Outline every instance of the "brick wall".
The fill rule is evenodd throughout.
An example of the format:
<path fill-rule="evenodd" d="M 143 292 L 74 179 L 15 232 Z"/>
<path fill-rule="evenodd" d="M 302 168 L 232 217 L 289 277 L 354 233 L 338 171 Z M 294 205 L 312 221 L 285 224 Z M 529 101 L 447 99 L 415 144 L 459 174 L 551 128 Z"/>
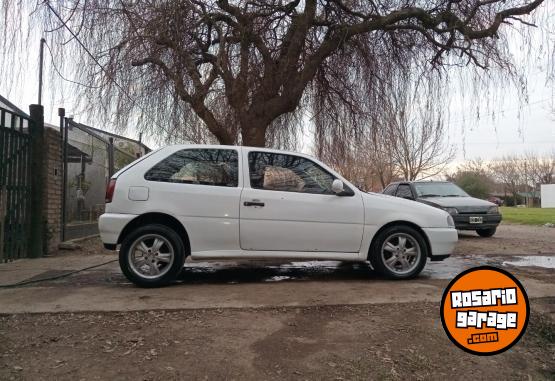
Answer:
<path fill-rule="evenodd" d="M 46 233 L 47 237 L 46 247 L 48 255 L 57 252 L 60 241 L 62 200 L 62 162 L 61 158 L 62 148 L 59 131 L 52 128 L 45 128 L 45 146 L 46 150 L 45 154 L 44 171 L 45 175 L 43 195 L 44 214 L 47 225 Z"/>

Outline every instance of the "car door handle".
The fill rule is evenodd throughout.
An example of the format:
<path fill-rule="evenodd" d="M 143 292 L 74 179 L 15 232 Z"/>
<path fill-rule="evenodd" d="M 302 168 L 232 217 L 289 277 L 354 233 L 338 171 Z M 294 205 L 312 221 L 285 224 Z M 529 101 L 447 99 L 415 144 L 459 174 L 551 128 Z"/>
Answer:
<path fill-rule="evenodd" d="M 264 207 L 265 205 L 265 203 L 264 202 L 256 201 L 245 201 L 244 204 L 244 206 L 255 206 Z"/>

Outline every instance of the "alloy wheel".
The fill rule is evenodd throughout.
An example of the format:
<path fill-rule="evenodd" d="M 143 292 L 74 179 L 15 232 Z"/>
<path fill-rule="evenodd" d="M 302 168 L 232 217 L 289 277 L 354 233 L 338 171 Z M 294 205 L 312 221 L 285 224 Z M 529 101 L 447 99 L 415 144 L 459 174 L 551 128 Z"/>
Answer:
<path fill-rule="evenodd" d="M 161 277 L 169 271 L 173 263 L 175 255 L 173 246 L 168 239 L 158 234 L 147 234 L 140 237 L 133 242 L 128 253 L 128 260 L 129 266 L 134 273 L 143 278 L 150 279 L 155 279 Z"/>
<path fill-rule="evenodd" d="M 418 266 L 422 253 L 417 240 L 411 235 L 404 233 L 397 233 L 389 236 L 384 242 L 381 249 L 381 255 L 384 266 L 390 271 L 399 275 L 404 275 L 410 273 Z"/>

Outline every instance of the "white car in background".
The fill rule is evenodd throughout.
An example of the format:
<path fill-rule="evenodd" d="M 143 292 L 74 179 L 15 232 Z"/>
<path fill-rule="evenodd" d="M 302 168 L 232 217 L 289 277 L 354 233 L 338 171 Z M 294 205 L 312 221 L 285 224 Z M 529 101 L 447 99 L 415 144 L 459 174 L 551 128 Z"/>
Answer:
<path fill-rule="evenodd" d="M 134 162 L 114 175 L 107 186 L 106 211 L 99 219 L 100 234 L 106 248 L 114 250 L 120 245 L 119 260 L 122 271 L 129 280 L 140 286 L 148 287 L 165 285 L 173 281 L 181 271 L 186 257 L 190 255 L 194 260 L 287 259 L 369 261 L 373 268 L 386 277 L 398 279 L 413 278 L 421 272 L 428 260 L 442 260 L 450 255 L 458 238 L 452 217 L 444 211 L 430 206 L 380 194 L 362 192 L 326 165 L 307 155 L 262 148 L 202 145 L 175 145 L 160 149 Z"/>

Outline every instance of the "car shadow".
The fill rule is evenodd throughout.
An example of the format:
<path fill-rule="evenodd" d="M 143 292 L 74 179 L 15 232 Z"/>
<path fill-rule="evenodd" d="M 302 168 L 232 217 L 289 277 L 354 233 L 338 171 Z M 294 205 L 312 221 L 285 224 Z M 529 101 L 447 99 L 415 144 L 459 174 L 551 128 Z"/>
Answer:
<path fill-rule="evenodd" d="M 468 240 L 466 239 L 474 240 L 476 239 L 479 240 L 489 239 L 479 236 L 476 232 L 472 231 L 458 231 L 458 238 Z"/>
<path fill-rule="evenodd" d="M 178 284 L 225 284 L 248 283 L 280 282 L 289 281 L 324 281 L 347 280 L 359 280 L 380 279 L 379 275 L 366 263 L 359 263 L 327 261 L 311 261 L 309 262 L 294 262 L 283 264 L 248 264 L 236 263 L 224 264 L 218 263 L 213 265 L 209 264 L 189 266 L 185 266 L 178 278 Z"/>

